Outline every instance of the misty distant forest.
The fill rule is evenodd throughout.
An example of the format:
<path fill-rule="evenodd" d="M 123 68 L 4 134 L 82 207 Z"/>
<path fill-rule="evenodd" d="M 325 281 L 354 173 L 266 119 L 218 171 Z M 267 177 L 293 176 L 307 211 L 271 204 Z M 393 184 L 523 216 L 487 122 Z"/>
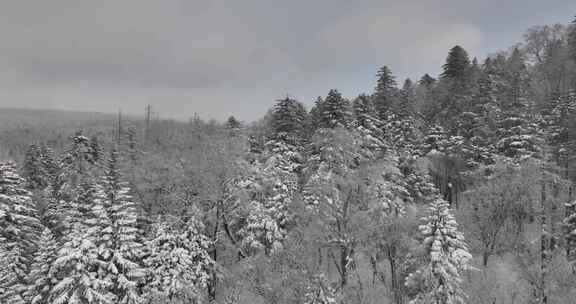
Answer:
<path fill-rule="evenodd" d="M 0 109 L 0 251 L 0 304 L 136 304 L 187 303 L 424 304 L 473 304 L 576 303 L 576 94 L 576 20 L 568 24 L 529 27 L 520 43 L 479 60 L 458 45 L 446 51 L 446 61 L 437 77 L 426 74 L 417 79 L 397 79 L 387 66 L 374 67 L 374 91 L 346 98 L 336 88 L 312 101 L 299 101 L 281 92 L 265 116 L 254 122 L 243 122 L 232 116 L 225 122 L 207 121 L 191 113 L 188 123 L 156 116 L 157 105 L 147 106 L 140 117 L 117 114 L 46 113 L 30 110 Z"/>

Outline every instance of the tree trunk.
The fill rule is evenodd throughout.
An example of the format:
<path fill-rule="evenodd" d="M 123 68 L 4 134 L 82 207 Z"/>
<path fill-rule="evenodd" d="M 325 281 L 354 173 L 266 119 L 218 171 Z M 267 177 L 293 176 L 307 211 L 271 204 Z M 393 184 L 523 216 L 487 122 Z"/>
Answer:
<path fill-rule="evenodd" d="M 546 193 L 545 182 L 546 181 L 542 180 L 541 191 L 541 220 L 540 224 L 541 228 L 540 257 L 541 262 L 540 267 L 540 303 L 547 304 L 547 288 L 546 284 L 547 274 L 547 254 L 548 246 L 546 229 L 547 231 L 546 223 L 547 219 L 546 214 L 546 210 L 545 206 L 546 202 Z"/>
<path fill-rule="evenodd" d="M 396 248 L 393 246 L 387 246 L 387 257 L 389 262 L 390 268 L 390 275 L 391 289 L 393 294 L 394 304 L 402 304 L 402 298 L 400 293 L 397 275 L 396 254 Z"/>
<path fill-rule="evenodd" d="M 218 234 L 221 214 L 221 203 L 217 201 L 216 206 L 216 211 L 215 226 L 211 238 L 214 242 L 214 244 L 210 255 L 214 262 L 217 262 L 217 246 L 216 242 Z M 216 303 L 216 295 L 217 275 L 215 269 L 211 269 L 210 279 L 208 283 L 208 303 Z"/>
<path fill-rule="evenodd" d="M 340 245 L 340 256 L 341 284 L 341 288 L 345 288 L 344 287 L 347 283 L 347 269 L 348 253 L 348 249 L 346 245 Z"/>

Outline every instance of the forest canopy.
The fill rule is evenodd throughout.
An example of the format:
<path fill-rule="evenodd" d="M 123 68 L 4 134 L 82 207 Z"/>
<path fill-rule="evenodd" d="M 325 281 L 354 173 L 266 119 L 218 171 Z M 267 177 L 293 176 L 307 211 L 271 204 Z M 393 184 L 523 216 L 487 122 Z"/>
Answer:
<path fill-rule="evenodd" d="M 576 292 L 576 201 L 573 193 L 576 171 L 576 20 L 566 25 L 536 26 L 527 30 L 523 42 L 479 60 L 459 44 L 450 49 L 438 78 L 426 73 L 418 79 L 398 79 L 388 66 L 375 67 L 374 90 L 348 99 L 336 88 L 310 102 L 311 107 L 289 96 L 276 100 L 264 118 L 249 124 L 231 116 L 223 123 L 192 117 L 188 123 L 155 118 L 149 105 L 145 117 L 102 116 L 67 123 L 44 121 L 40 124 L 3 125 L 0 134 L 0 254 L 0 303 L 20 304 L 277 303 L 327 304 L 331 303 L 457 304 L 472 303 L 572 303 Z"/>

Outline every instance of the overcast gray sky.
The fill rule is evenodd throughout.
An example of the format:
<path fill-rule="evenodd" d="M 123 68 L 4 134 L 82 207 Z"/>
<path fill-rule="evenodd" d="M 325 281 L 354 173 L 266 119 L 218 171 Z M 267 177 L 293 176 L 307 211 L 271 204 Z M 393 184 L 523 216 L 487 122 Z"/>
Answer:
<path fill-rule="evenodd" d="M 114 112 L 118 109 L 134 114 L 143 114 L 145 105 L 150 103 L 165 117 L 188 118 L 195 112 L 205 118 L 223 119 L 232 113 L 242 120 L 252 120 L 261 116 L 277 99 L 288 93 L 310 106 L 317 95 L 325 95 L 330 88 L 338 88 L 347 98 L 373 89 L 377 67 L 387 64 L 400 79 L 407 77 L 419 78 L 425 72 L 437 75 L 450 47 L 459 43 L 473 56 L 481 57 L 519 42 L 529 25 L 568 23 L 576 13 L 576 0 L 410 0 L 406 1 L 292 0 L 0 0 L 0 107 L 49 108 Z"/>

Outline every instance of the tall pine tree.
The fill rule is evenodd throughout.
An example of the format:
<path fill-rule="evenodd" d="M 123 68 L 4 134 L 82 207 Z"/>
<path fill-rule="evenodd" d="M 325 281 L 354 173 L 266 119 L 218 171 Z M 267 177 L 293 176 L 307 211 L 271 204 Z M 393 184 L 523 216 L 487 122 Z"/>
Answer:
<path fill-rule="evenodd" d="M 377 73 L 377 81 L 373 98 L 374 98 L 374 104 L 377 112 L 380 119 L 384 119 L 389 113 L 396 102 L 397 94 L 397 84 L 395 78 L 392 73 L 390 69 L 386 66 L 382 66 Z"/>
<path fill-rule="evenodd" d="M 319 123 L 319 127 L 324 128 L 335 128 L 339 126 L 347 127 L 350 121 L 350 106 L 348 101 L 342 97 L 342 95 L 336 90 L 334 89 L 329 91 L 328 95 L 326 97 L 321 103 L 317 104 L 318 115 Z"/>
<path fill-rule="evenodd" d="M 466 295 L 461 287 L 462 280 L 461 272 L 469 268 L 468 264 L 472 257 L 468 251 L 463 235 L 458 229 L 458 225 L 447 203 L 443 200 L 439 199 L 431 203 L 427 215 L 422 219 L 424 224 L 419 227 L 422 239 L 422 247 L 425 263 L 407 278 L 406 284 L 414 293 L 413 300 L 409 303 L 420 304 L 430 303 L 439 304 L 465 304 Z"/>
<path fill-rule="evenodd" d="M 34 254 L 38 247 L 38 241 L 41 229 L 38 212 L 29 192 L 25 189 L 26 181 L 17 174 L 15 163 L 0 163 L 0 236 L 3 244 L 0 253 L 0 260 L 6 262 L 0 271 L 0 303 L 19 303 L 23 301 L 27 283 L 27 279 Z"/>

